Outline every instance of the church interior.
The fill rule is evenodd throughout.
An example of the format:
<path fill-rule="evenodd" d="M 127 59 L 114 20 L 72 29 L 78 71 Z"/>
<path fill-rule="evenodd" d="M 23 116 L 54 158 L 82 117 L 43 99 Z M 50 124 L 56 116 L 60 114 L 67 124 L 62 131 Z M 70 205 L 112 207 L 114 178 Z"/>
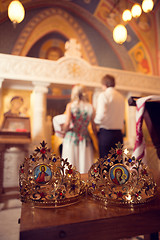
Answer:
<path fill-rule="evenodd" d="M 18 1 L 0 0 L 0 226 L 0 240 L 18 240 L 20 224 L 17 223 L 21 213 L 21 204 L 19 198 L 19 167 L 23 162 L 24 158 L 30 155 L 36 147 L 44 140 L 51 149 L 58 155 L 60 154 L 59 147 L 63 140 L 56 135 L 53 125 L 53 117 L 64 113 L 67 104 L 70 100 L 72 87 L 76 84 L 82 84 L 86 86 L 89 100 L 96 110 L 97 97 L 101 91 L 101 78 L 106 74 L 114 75 L 116 82 L 116 89 L 125 97 L 125 117 L 123 133 L 124 145 L 129 151 L 133 152 L 136 136 L 136 107 L 128 103 L 131 97 L 139 98 L 150 96 L 160 96 L 160 0 L 145 0 L 153 3 L 153 9 L 144 11 L 141 7 L 140 15 L 134 16 L 129 20 L 122 20 L 122 12 L 127 9 L 131 10 L 135 4 L 142 7 L 144 1 L 137 0 L 24 0 Z M 147 164 L 152 171 L 156 182 L 160 187 L 160 162 L 155 145 L 147 125 L 143 123 L 143 130 L 147 154 Z M 9 7 L 12 2 L 21 2 L 24 16 L 19 20 L 14 20 L 14 13 L 18 13 L 18 6 L 9 15 Z M 94 162 L 98 157 L 98 145 L 93 133 L 89 129 L 94 147 Z M 147 239 L 141 235 L 132 239 Z M 116 26 L 122 27 L 116 35 Z M 156 117 L 160 116 L 159 110 L 156 108 Z M 154 235 L 151 239 L 159 239 Z M 18 112 L 18 116 L 13 115 Z M 156 126 L 159 131 L 159 126 Z"/>

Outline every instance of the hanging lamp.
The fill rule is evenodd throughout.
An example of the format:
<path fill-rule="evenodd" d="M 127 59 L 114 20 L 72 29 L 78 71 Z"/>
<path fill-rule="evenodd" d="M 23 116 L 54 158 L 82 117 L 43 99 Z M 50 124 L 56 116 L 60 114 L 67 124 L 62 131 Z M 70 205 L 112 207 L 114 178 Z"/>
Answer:
<path fill-rule="evenodd" d="M 113 33 L 113 38 L 116 43 L 121 44 L 125 42 L 127 38 L 127 30 L 125 26 L 121 24 L 119 24 L 114 28 Z"/>
<path fill-rule="evenodd" d="M 153 0 L 143 0 L 142 4 L 142 8 L 145 13 L 147 13 L 151 11 L 152 11 L 154 4 Z"/>
<path fill-rule="evenodd" d="M 8 7 L 8 15 L 9 19 L 13 22 L 14 26 L 19 23 L 23 21 L 25 15 L 25 11 L 23 6 L 20 1 L 16 0 L 15 0 L 11 2 Z"/>
<path fill-rule="evenodd" d="M 123 21 L 125 21 L 126 22 L 131 20 L 132 19 L 132 15 L 130 10 L 128 9 L 127 9 L 123 11 L 122 16 Z"/>
<path fill-rule="evenodd" d="M 140 4 L 136 4 L 138 3 L 134 4 L 132 8 L 131 9 L 132 16 L 135 18 L 137 18 L 141 15 L 142 11 Z"/>

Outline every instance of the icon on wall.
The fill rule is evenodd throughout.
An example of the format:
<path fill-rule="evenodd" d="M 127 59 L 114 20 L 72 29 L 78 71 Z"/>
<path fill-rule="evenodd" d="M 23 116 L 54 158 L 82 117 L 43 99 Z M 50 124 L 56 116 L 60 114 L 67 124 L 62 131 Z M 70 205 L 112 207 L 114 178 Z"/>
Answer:
<path fill-rule="evenodd" d="M 25 114 L 21 112 L 21 108 L 23 105 L 24 101 L 22 97 L 17 95 L 17 96 L 12 97 L 12 99 L 10 101 L 10 107 L 8 111 L 4 113 L 4 117 L 9 117 L 7 116 L 12 117 L 17 117 L 24 116 Z"/>
<path fill-rule="evenodd" d="M 43 45 L 41 46 L 39 54 L 39 57 L 44 59 L 53 60 L 55 61 L 64 56 L 64 52 L 65 48 L 64 46 L 65 42 L 59 39 L 47 39 L 49 40 L 45 41 Z"/>
<path fill-rule="evenodd" d="M 134 46 L 129 52 L 130 57 L 131 57 L 133 62 L 135 66 L 136 71 L 139 72 L 146 74 L 151 74 L 151 66 L 149 58 L 148 58 L 144 47 L 142 43 L 140 42 Z"/>

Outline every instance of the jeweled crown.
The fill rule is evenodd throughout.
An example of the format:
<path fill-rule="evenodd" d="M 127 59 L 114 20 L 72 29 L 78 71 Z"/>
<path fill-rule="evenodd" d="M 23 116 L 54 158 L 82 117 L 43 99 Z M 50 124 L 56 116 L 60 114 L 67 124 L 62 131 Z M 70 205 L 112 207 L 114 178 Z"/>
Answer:
<path fill-rule="evenodd" d="M 132 157 L 127 153 L 122 144 L 118 143 L 115 149 L 111 149 L 107 157 L 99 159 L 97 162 L 92 165 L 88 173 L 89 180 L 88 181 L 88 194 L 95 199 L 101 201 L 106 204 L 111 204 L 126 205 L 130 206 L 148 202 L 156 197 L 157 188 L 152 175 L 147 166 L 143 163 L 142 159 L 135 159 L 135 157 Z"/>
<path fill-rule="evenodd" d="M 24 163 L 20 166 L 19 177 L 20 193 L 22 202 L 33 203 L 34 206 L 45 207 L 58 207 L 74 203 L 80 200 L 86 191 L 85 184 L 81 179 L 80 173 L 69 163 L 67 159 L 63 159 L 50 152 L 50 148 L 47 148 L 47 144 L 44 140 L 40 145 L 40 147 L 36 147 L 33 154 L 29 158 L 25 158 Z"/>

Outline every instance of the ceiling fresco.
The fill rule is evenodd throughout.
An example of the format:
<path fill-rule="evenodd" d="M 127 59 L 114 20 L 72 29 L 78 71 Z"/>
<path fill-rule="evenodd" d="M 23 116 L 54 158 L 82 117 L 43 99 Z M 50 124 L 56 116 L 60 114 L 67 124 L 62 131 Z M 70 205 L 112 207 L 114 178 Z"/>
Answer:
<path fill-rule="evenodd" d="M 140 3 L 142 1 L 110 0 L 63 0 L 59 1 L 51 0 L 23 0 L 21 1 L 25 8 L 26 12 L 25 20 L 21 31 L 17 29 L 17 34 L 18 36 L 11 52 L 13 54 L 26 56 L 30 54 L 32 56 L 32 50 L 34 46 L 38 49 L 39 44 L 39 57 L 43 58 L 45 54 L 44 51 L 47 51 L 47 43 L 52 47 L 56 47 L 56 44 L 60 44 L 60 48 L 64 48 L 64 42 L 68 39 L 73 36 L 78 39 L 82 45 L 83 54 L 84 58 L 92 64 L 105 66 L 109 64 L 101 52 L 102 51 L 98 45 L 97 47 L 97 40 L 103 47 L 103 40 L 108 45 L 108 53 L 106 50 L 106 55 L 108 55 L 112 52 L 114 56 L 110 61 L 116 63 L 113 67 L 140 72 L 148 74 L 158 74 L 157 53 L 158 47 L 157 42 L 158 28 L 156 18 L 159 18 L 155 15 L 159 12 L 160 2 L 156 0 L 153 11 L 147 14 L 143 13 L 138 19 L 134 19 L 125 25 L 128 33 L 127 41 L 122 45 L 117 44 L 113 41 L 112 32 L 115 26 L 121 22 L 121 14 L 125 8 L 131 8 L 135 2 Z M 4 24 L 8 20 L 7 13 L 8 4 L 12 1 L 6 0 L 0 0 L 0 25 Z M 61 9 L 61 18 L 52 16 L 49 16 L 49 12 L 60 11 L 57 9 Z M 45 14 L 46 18 L 41 23 L 42 28 L 37 26 L 41 22 L 36 19 Z M 51 32 L 54 31 L 54 41 L 47 39 L 45 44 L 44 40 L 46 35 L 52 39 Z M 64 30 L 62 27 L 66 21 L 67 18 L 68 24 Z M 54 22 L 56 18 L 57 27 L 56 29 L 56 24 L 49 24 Z M 37 33 L 33 37 L 33 32 L 37 29 Z M 98 38 L 98 33 L 103 39 Z M 99 55 L 95 52 L 99 50 Z M 39 34 L 43 30 L 43 34 Z M 44 25 L 47 30 L 44 30 Z M 55 35 L 57 31 L 57 38 Z M 37 22 L 37 25 L 34 25 Z"/>
<path fill-rule="evenodd" d="M 76 4 L 85 9 L 91 13 L 93 14 L 95 11 L 97 7 L 101 1 L 102 0 L 62 0 L 64 1 L 54 0 L 49 1 L 41 0 L 21 0 L 21 2 L 24 6 L 25 5 L 29 3 L 30 4 L 41 5 L 43 4 L 41 3 L 48 2 L 48 4 L 55 2 L 53 3 L 60 2 L 72 3 Z M 129 2 L 133 4 L 136 3 L 140 3 L 143 1 L 137 0 L 138 1 L 132 0 L 134 1 L 118 0 L 112 0 L 108 1 L 104 1 L 104 2 L 108 2 L 112 3 L 112 6 L 116 7 L 122 10 L 122 8 L 126 8 L 126 6 L 129 6 Z M 12 0 L 0 0 L 0 12 L 4 12 L 7 10 L 8 6 L 11 1 Z M 158 4 L 158 0 L 154 0 L 155 8 L 156 8 Z"/>

